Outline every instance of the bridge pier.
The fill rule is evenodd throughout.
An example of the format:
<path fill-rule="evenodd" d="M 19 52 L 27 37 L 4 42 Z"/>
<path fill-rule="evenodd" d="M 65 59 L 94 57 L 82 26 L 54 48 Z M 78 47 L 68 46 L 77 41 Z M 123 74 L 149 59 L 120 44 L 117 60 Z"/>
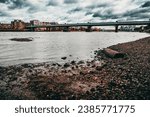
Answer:
<path fill-rule="evenodd" d="M 63 32 L 69 32 L 69 27 L 64 27 L 63 30 Z"/>
<path fill-rule="evenodd" d="M 50 31 L 50 28 L 46 28 L 46 31 Z"/>
<path fill-rule="evenodd" d="M 35 28 L 33 27 L 31 27 L 31 31 L 34 32 L 35 30 Z"/>
<path fill-rule="evenodd" d="M 86 32 L 92 32 L 92 26 L 88 26 L 86 30 Z"/>
<path fill-rule="evenodd" d="M 52 31 L 56 31 L 56 27 L 52 27 L 51 30 Z"/>
<path fill-rule="evenodd" d="M 115 28 L 115 32 L 118 32 L 118 25 L 116 25 Z"/>

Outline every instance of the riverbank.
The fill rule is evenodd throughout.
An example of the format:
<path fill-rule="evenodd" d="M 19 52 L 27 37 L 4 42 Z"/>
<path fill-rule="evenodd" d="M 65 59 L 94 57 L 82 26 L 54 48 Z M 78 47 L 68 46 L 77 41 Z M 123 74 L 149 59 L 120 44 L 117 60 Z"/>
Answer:
<path fill-rule="evenodd" d="M 113 59 L 108 57 L 100 50 L 95 51 L 95 58 L 91 61 L 72 61 L 63 65 L 56 63 L 51 64 L 47 63 L 33 64 L 28 64 L 18 65 L 6 67 L 0 67 L 0 99 L 38 99 L 36 100 L 45 99 L 150 99 L 150 71 L 149 73 L 150 65 L 150 36 L 133 42 L 124 43 L 111 46 L 109 48 L 122 52 L 126 53 L 126 57 Z"/>

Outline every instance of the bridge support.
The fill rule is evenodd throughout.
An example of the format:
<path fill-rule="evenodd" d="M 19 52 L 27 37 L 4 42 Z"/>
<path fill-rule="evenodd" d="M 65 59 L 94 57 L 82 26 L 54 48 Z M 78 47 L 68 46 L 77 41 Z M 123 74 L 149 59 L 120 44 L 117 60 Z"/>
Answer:
<path fill-rule="evenodd" d="M 118 32 L 118 25 L 116 25 L 115 28 L 115 32 Z"/>
<path fill-rule="evenodd" d="M 63 30 L 63 32 L 69 32 L 69 27 L 64 27 Z"/>
<path fill-rule="evenodd" d="M 33 32 L 35 31 L 35 28 L 33 27 L 32 26 L 30 30 Z"/>
<path fill-rule="evenodd" d="M 92 28 L 91 27 L 93 26 L 88 26 L 86 30 L 86 32 L 92 32 Z"/>
<path fill-rule="evenodd" d="M 46 31 L 50 31 L 50 30 L 49 26 L 47 29 L 46 27 Z"/>

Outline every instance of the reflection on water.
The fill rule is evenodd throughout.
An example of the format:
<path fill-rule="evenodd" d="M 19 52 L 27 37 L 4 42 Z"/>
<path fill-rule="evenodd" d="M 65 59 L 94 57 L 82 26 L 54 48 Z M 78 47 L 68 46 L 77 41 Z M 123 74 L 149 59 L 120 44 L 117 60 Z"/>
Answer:
<path fill-rule="evenodd" d="M 141 33 L 137 33 L 131 32 L 133 33 L 125 32 L 121 32 L 117 33 L 111 32 L 89 32 L 91 33 L 83 32 L 0 32 L 0 65 L 9 65 L 25 63 L 29 63 L 48 62 L 64 62 L 64 60 L 61 60 L 61 57 L 66 56 L 69 58 L 65 61 L 71 60 L 75 60 L 78 58 L 83 60 L 86 59 L 90 59 L 90 57 L 94 54 L 90 52 L 92 52 L 98 48 L 103 48 L 119 43 L 137 40 L 137 39 L 149 36 L 149 34 Z M 30 42 L 21 42 L 11 41 L 8 39 L 15 38 L 20 38 L 18 37 L 23 38 L 27 37 L 32 37 L 34 40 Z"/>

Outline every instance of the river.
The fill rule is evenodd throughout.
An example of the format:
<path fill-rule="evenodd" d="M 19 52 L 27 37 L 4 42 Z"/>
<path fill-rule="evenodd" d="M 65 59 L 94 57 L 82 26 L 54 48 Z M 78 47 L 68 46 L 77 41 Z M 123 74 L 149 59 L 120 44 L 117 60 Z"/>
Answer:
<path fill-rule="evenodd" d="M 62 63 L 73 60 L 85 60 L 90 59 L 92 58 L 94 54 L 94 50 L 98 49 L 99 48 L 105 48 L 112 45 L 120 43 L 132 41 L 145 37 L 150 36 L 150 35 L 145 33 L 129 32 L 121 32 L 117 33 L 113 32 L 0 32 L 0 66 L 6 66 L 18 64 L 29 63 L 50 62 L 55 62 Z M 33 41 L 29 42 L 20 42 L 12 41 L 9 39 L 14 38 L 30 38 L 28 37 L 33 37 Z M 66 60 L 62 60 L 61 57 L 65 57 L 64 56 L 68 58 Z"/>

